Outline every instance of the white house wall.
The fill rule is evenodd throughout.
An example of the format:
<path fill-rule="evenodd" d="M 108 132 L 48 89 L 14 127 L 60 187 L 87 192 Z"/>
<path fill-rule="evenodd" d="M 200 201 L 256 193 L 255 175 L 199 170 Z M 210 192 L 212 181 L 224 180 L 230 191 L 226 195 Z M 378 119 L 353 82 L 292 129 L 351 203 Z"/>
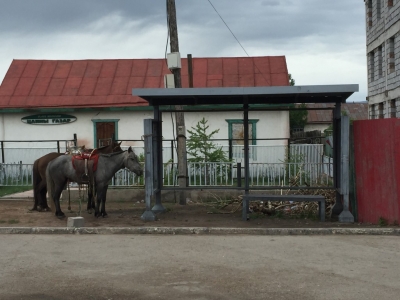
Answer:
<path fill-rule="evenodd" d="M 93 111 L 91 112 L 64 112 L 74 116 L 78 119 L 73 123 L 58 125 L 34 125 L 23 123 L 20 119 L 36 113 L 9 113 L 0 115 L 0 140 L 5 141 L 4 148 L 9 150 L 5 155 L 6 157 L 15 156 L 10 154 L 17 152 L 10 149 L 24 148 L 48 148 L 47 152 L 56 151 L 56 142 L 48 143 L 12 143 L 6 141 L 30 141 L 53 140 L 72 140 L 76 132 L 78 140 L 78 145 L 84 145 L 90 148 L 94 146 L 94 124 L 92 120 L 118 120 L 118 140 L 140 140 L 143 134 L 143 119 L 153 117 L 153 111 Z M 257 139 L 270 139 L 274 138 L 283 139 L 289 138 L 289 113 L 286 111 L 272 111 L 268 112 L 249 112 L 249 119 L 257 119 L 256 130 Z M 231 119 L 243 119 L 243 112 L 203 112 L 205 113 L 194 112 L 185 114 L 185 121 L 186 129 L 190 129 L 195 126 L 203 117 L 207 120 L 211 130 L 220 129 L 214 136 L 215 139 L 228 139 L 228 124 L 226 120 Z M 163 113 L 163 139 L 169 140 L 174 138 L 172 127 L 171 113 Z M 287 145 L 287 140 L 276 140 L 274 141 L 257 141 L 257 145 L 261 146 L 278 145 Z M 142 147 L 143 143 L 139 141 L 137 142 L 124 142 L 123 145 L 128 146 L 128 145 Z M 25 158 L 22 160 L 27 163 L 31 163 L 31 159 Z M 229 141 L 222 141 L 218 144 L 227 145 Z M 14 160 L 20 161 L 20 153 Z M 175 121 L 174 113 L 172 113 L 174 125 Z M 40 157 L 39 153 L 36 156 Z"/>

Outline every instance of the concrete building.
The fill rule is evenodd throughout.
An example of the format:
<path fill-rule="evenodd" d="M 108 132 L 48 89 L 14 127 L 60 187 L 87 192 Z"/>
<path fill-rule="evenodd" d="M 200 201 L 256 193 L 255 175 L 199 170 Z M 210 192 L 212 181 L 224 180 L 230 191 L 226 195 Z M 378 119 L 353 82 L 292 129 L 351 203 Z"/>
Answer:
<path fill-rule="evenodd" d="M 368 73 L 368 89 L 369 119 L 388 118 L 400 117 L 400 17 L 400 0 L 364 0 L 366 11 L 366 42 Z"/>

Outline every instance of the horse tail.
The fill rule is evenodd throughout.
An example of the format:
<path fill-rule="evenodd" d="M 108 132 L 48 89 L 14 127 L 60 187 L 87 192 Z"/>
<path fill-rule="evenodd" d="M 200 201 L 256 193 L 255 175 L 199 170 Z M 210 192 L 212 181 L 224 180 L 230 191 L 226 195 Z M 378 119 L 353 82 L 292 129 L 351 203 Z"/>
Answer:
<path fill-rule="evenodd" d="M 55 187 L 54 182 L 51 176 L 50 175 L 51 162 L 52 164 L 51 160 L 46 169 L 46 181 L 47 185 L 48 201 L 48 205 L 51 211 L 52 210 L 52 206 L 54 203 L 53 194 Z"/>
<path fill-rule="evenodd" d="M 32 179 L 34 198 L 34 210 L 40 203 L 39 204 L 39 199 L 38 192 L 39 194 L 38 187 L 39 183 L 40 185 L 41 180 L 41 176 L 40 176 L 38 164 L 39 164 L 39 159 L 38 159 L 34 161 L 32 172 Z"/>

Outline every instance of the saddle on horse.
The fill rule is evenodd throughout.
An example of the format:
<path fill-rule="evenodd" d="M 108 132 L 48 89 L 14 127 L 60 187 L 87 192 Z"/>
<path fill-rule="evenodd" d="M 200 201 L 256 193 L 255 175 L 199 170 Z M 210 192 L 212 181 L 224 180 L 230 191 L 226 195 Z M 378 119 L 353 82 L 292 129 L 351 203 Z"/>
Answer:
<path fill-rule="evenodd" d="M 95 149 L 83 149 L 76 154 L 72 155 L 72 164 L 76 172 L 77 176 L 81 178 L 82 183 L 89 183 L 89 180 L 93 181 L 93 173 L 96 171 L 99 157 L 99 152 Z"/>

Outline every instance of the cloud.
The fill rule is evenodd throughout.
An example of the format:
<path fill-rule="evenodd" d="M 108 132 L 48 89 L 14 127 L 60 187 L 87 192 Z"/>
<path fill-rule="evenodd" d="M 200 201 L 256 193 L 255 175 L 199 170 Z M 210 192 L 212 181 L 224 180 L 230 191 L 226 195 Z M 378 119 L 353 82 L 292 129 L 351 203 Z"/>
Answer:
<path fill-rule="evenodd" d="M 4 77 L 12 59 L 54 59 L 149 58 L 164 57 L 167 37 L 166 13 L 165 0 L 67 0 L 37 0 L 33 1 L 19 0 L 0 0 L 0 35 L 1 45 L 0 68 L 0 79 Z M 365 17 L 364 5 L 354 1 L 342 0 L 331 1 L 309 0 L 254 0 L 250 1 L 234 0 L 210 0 L 250 56 L 279 55 L 286 55 L 289 70 L 298 84 L 360 83 L 360 92 L 354 95 L 351 99 L 366 100 Z M 183 57 L 190 52 L 194 57 L 215 56 L 246 56 L 246 54 L 207 0 L 176 0 L 180 49 Z"/>

